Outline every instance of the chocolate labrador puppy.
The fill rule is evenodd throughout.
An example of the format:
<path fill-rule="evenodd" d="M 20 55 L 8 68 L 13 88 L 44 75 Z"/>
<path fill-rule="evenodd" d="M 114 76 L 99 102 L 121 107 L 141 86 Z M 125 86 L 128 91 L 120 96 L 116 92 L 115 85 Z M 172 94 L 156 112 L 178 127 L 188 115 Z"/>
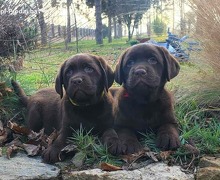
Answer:
<path fill-rule="evenodd" d="M 43 128 L 45 124 L 49 124 L 52 128 L 56 123 L 52 121 L 58 121 L 60 125 L 56 126 L 60 131 L 58 137 L 51 146 L 50 146 L 43 152 L 42 157 L 45 163 L 54 163 L 60 160 L 59 155 L 61 151 L 66 145 L 67 138 L 72 135 L 72 129 L 76 130 L 80 128 L 80 125 L 87 130 L 92 130 L 93 133 L 97 135 L 102 135 L 104 131 L 113 126 L 112 105 L 113 97 L 108 93 L 108 89 L 112 84 L 114 80 L 114 74 L 109 65 L 100 57 L 88 54 L 79 54 L 70 58 L 64 62 L 56 79 L 55 88 L 56 92 L 49 90 L 42 90 L 35 95 L 41 100 L 37 101 L 31 101 L 29 111 L 34 111 L 39 114 L 37 117 L 41 117 L 43 122 Z M 30 116 L 29 123 L 32 124 L 34 120 L 41 122 L 41 119 L 34 117 L 33 118 L 29 112 Z M 29 101 L 24 96 L 23 101 Z M 38 97 L 44 95 L 43 91 L 45 91 L 45 96 L 41 97 Z M 41 107 L 37 108 L 36 109 L 36 104 Z M 55 119 L 49 119 L 53 117 Z M 38 124 L 33 123 L 37 126 Z"/>
<path fill-rule="evenodd" d="M 138 44 L 127 49 L 121 56 L 115 70 L 115 78 L 116 82 L 123 86 L 117 90 L 115 89 L 111 90 L 115 97 L 113 108 L 115 119 L 115 127 L 118 137 L 118 141 L 110 148 L 110 152 L 114 154 L 130 154 L 138 151 L 142 148 L 138 140 L 140 137 L 140 132 L 144 133 L 148 130 L 153 130 L 157 135 L 157 146 L 163 150 L 174 149 L 178 148 L 180 144 L 178 132 L 178 125 L 173 110 L 173 105 L 171 95 L 164 87 L 167 81 L 175 77 L 179 72 L 180 67 L 178 63 L 175 59 L 165 48 L 150 44 Z M 113 136 L 117 138 L 116 133 L 113 131 Z"/>

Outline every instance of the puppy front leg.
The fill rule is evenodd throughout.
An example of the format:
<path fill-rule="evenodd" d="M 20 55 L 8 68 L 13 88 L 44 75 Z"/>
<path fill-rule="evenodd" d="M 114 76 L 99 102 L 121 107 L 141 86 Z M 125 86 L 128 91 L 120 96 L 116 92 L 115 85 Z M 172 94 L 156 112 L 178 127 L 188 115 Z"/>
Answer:
<path fill-rule="evenodd" d="M 52 164 L 56 162 L 61 161 L 64 159 L 64 156 L 62 156 L 61 151 L 67 144 L 67 136 L 68 138 L 70 134 L 71 136 L 71 132 L 70 128 L 62 128 L 60 133 L 55 141 L 46 149 L 44 151 L 42 154 L 43 162 L 47 163 Z"/>
<path fill-rule="evenodd" d="M 138 140 L 137 136 L 136 136 L 135 132 L 134 132 L 131 130 L 126 128 L 122 128 L 118 130 L 117 129 L 119 140 L 120 138 L 121 144 L 121 154 L 130 154 L 138 152 L 143 149 L 143 148 L 139 141 Z"/>
<path fill-rule="evenodd" d="M 178 127 L 177 123 L 166 123 L 168 124 L 161 125 L 157 131 L 157 141 L 156 143 L 157 147 L 158 147 L 163 150 L 173 150 L 177 149 L 180 145 L 179 135 L 178 131 Z"/>
<path fill-rule="evenodd" d="M 121 143 L 119 139 L 118 135 L 114 129 L 110 128 L 111 129 L 107 129 L 103 134 L 101 138 L 102 139 L 102 143 L 107 146 L 109 152 L 114 155 L 119 155 L 121 152 Z"/>

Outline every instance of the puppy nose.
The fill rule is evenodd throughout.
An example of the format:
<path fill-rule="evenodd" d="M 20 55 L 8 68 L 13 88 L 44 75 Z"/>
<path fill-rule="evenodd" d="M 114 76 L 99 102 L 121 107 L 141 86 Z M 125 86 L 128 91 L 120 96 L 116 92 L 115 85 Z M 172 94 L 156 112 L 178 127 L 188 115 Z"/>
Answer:
<path fill-rule="evenodd" d="M 76 78 L 71 81 L 74 85 L 78 85 L 82 83 L 83 81 L 83 79 L 81 78 Z"/>
<path fill-rule="evenodd" d="M 143 76 L 147 74 L 147 71 L 144 69 L 136 69 L 134 72 L 135 75 L 138 76 Z"/>

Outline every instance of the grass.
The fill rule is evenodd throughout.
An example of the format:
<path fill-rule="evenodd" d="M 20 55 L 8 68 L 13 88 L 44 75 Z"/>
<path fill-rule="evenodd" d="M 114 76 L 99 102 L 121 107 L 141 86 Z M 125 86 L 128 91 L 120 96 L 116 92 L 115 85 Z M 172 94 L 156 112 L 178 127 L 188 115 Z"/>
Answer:
<path fill-rule="evenodd" d="M 25 90 L 28 94 L 32 94 L 34 92 L 38 89 L 45 87 L 50 87 L 54 85 L 55 78 L 58 70 L 61 64 L 69 57 L 77 53 L 74 42 L 69 45 L 68 50 L 65 50 L 64 43 L 58 43 L 54 44 L 49 48 L 44 48 L 35 50 L 30 53 L 26 55 L 26 58 L 24 64 L 24 69 L 17 74 L 17 80 L 23 85 Z M 90 53 L 101 56 L 106 59 L 113 68 L 114 68 L 116 62 L 121 52 L 129 46 L 129 44 L 127 44 L 125 39 L 118 39 L 113 41 L 113 43 L 107 43 L 107 41 L 105 38 L 104 44 L 100 46 L 95 44 L 95 40 L 84 40 L 79 42 L 79 52 L 84 53 Z"/>
<path fill-rule="evenodd" d="M 68 141 L 70 145 L 74 145 L 76 148 L 77 153 L 75 155 L 72 159 L 73 164 L 76 164 L 76 167 L 79 163 L 82 167 L 84 163 L 86 166 L 90 165 L 99 164 L 103 162 L 109 163 L 117 165 L 121 165 L 122 163 L 120 160 L 108 153 L 107 147 L 103 145 L 102 144 L 97 136 L 92 135 L 92 128 L 90 131 L 86 131 L 81 125 L 80 128 L 76 130 L 73 130 L 73 133 L 71 137 L 69 137 Z M 78 162 L 81 161 L 80 163 Z"/>

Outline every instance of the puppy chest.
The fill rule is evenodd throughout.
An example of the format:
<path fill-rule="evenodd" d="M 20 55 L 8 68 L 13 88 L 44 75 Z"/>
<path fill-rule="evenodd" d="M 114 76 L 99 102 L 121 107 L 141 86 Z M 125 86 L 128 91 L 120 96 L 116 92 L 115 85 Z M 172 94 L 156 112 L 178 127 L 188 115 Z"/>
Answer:
<path fill-rule="evenodd" d="M 120 112 L 118 113 L 120 114 L 122 114 L 117 117 L 118 119 L 115 120 L 122 124 L 123 125 L 136 130 L 141 131 L 148 129 L 155 128 L 156 125 L 157 127 L 158 121 L 158 117 L 160 113 L 153 108 L 148 106 L 144 107 L 143 106 L 141 107 L 134 106 L 129 109 L 127 108 L 122 108 Z"/>
<path fill-rule="evenodd" d="M 92 129 L 96 130 L 97 129 L 104 129 L 109 127 L 113 122 L 111 111 L 106 111 L 106 110 L 101 108 L 101 109 L 92 110 L 88 110 L 88 109 L 77 111 L 68 113 L 71 120 L 71 124 L 75 124 L 74 125 L 76 128 L 80 126 L 78 125 L 81 125 L 88 130 Z"/>

